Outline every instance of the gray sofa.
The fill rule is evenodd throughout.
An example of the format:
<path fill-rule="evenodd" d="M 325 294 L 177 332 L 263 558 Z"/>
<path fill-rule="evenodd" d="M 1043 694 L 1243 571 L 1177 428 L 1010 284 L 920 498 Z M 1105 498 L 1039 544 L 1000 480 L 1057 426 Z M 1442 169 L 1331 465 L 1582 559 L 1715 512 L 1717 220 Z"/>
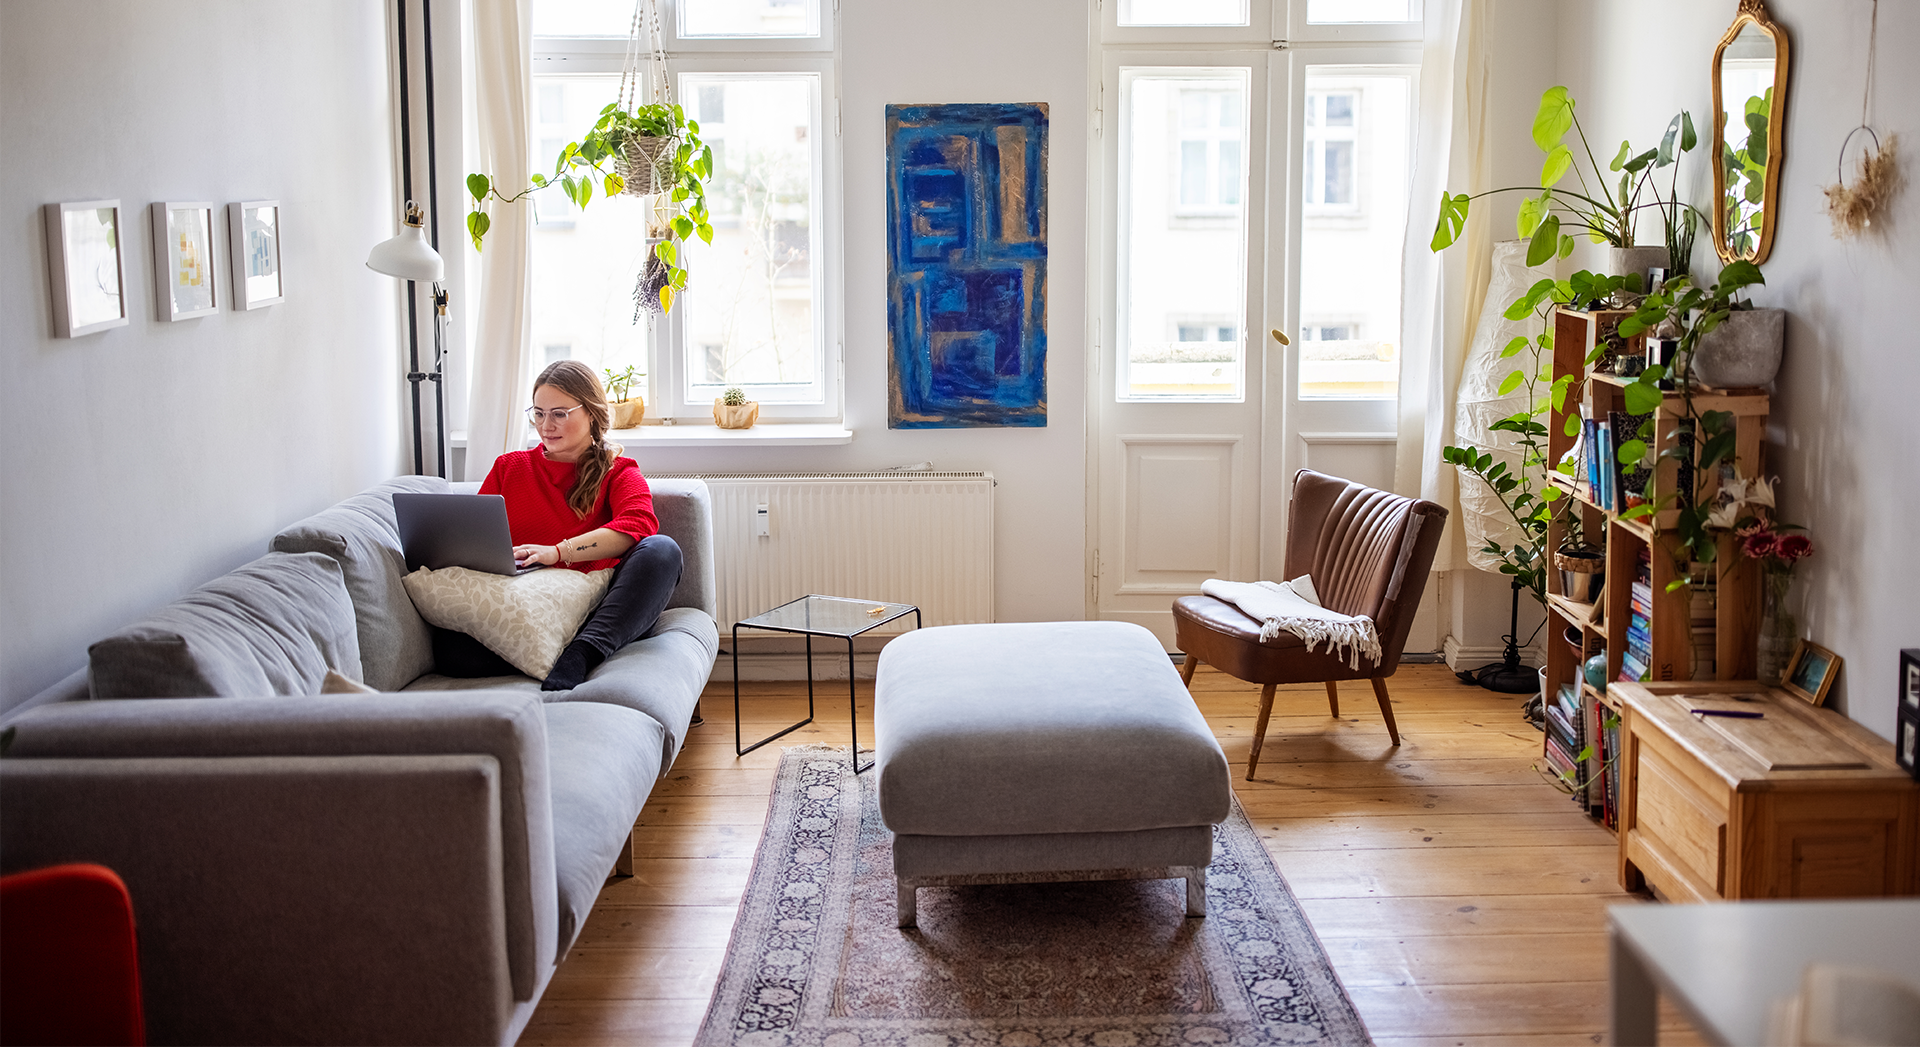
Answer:
<path fill-rule="evenodd" d="M 718 650 L 709 493 L 701 480 L 655 481 L 656 515 L 686 555 L 683 579 L 655 630 L 605 661 L 579 689 L 548 693 L 524 676 L 460 681 L 433 674 L 430 632 L 406 596 L 390 494 L 450 489 L 439 478 L 399 477 L 281 531 L 267 554 L 90 647 L 90 666 L 9 716 L 14 738 L 0 763 L 0 872 L 85 860 L 113 867 L 128 884 L 135 908 L 148 1036 L 151 1043 L 513 1043 L 569 949 L 610 871 L 631 865 L 631 829 L 650 791 L 678 754 Z M 327 669 L 379 688 L 375 695 L 319 694 Z"/>

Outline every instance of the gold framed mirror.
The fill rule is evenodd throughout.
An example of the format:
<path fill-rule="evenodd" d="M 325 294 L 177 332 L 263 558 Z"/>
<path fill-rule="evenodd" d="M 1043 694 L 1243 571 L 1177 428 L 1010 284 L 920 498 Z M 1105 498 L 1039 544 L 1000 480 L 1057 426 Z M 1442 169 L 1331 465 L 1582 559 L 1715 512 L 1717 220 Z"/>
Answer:
<path fill-rule="evenodd" d="M 1742 259 L 1761 264 L 1770 254 L 1778 208 L 1778 184 L 1782 166 L 1789 66 L 1789 41 L 1785 30 L 1769 18 L 1763 0 L 1740 0 L 1738 13 L 1713 54 L 1711 77 L 1714 109 L 1713 140 L 1715 144 L 1713 234 L 1716 250 L 1723 262 Z"/>

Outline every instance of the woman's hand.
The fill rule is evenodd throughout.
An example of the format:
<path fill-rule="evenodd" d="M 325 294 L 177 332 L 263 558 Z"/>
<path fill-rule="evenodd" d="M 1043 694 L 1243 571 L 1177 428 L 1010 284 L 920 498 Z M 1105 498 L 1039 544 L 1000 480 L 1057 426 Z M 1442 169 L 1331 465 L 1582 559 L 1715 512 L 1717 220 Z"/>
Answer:
<path fill-rule="evenodd" d="M 561 561 L 559 550 L 556 546 L 526 545 L 515 545 L 512 551 L 518 566 L 524 567 L 536 563 L 546 565 L 558 565 Z"/>

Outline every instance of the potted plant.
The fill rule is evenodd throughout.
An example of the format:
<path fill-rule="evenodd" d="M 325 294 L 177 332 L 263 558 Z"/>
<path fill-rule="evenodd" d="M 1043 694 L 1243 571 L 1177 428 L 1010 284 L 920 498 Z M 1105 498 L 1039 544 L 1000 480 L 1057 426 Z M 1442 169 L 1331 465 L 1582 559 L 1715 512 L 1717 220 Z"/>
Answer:
<path fill-rule="evenodd" d="M 528 186 L 510 196 L 504 194 L 486 173 L 469 173 L 466 184 L 474 202 L 466 223 L 477 251 L 492 223 L 486 209 L 490 200 L 510 205 L 537 191 L 556 185 L 578 206 L 585 208 L 594 196 L 596 181 L 608 197 L 623 194 L 656 198 L 648 232 L 654 251 L 641 278 L 645 301 L 669 312 L 675 295 L 687 286 L 688 273 L 681 265 L 679 245 L 695 235 L 711 244 L 713 232 L 705 199 L 704 180 L 712 176 L 712 150 L 700 141 L 698 121 L 688 120 L 681 106 L 670 103 L 645 104 L 623 109 L 617 101 L 606 105 L 592 129 L 578 141 L 565 145 L 556 158 L 552 175 L 533 173 Z"/>
<path fill-rule="evenodd" d="M 642 372 L 637 372 L 634 366 L 630 365 L 620 372 L 603 368 L 611 416 L 610 429 L 625 429 L 639 425 L 644 414 L 644 400 L 642 396 L 632 394 L 632 390 L 646 375 Z"/>
<path fill-rule="evenodd" d="M 1692 206 L 1677 201 L 1677 166 L 1666 199 L 1659 194 L 1654 172 L 1677 164 L 1678 158 L 1698 143 L 1689 113 L 1683 111 L 1672 119 L 1659 147 L 1636 154 L 1625 140 L 1603 174 L 1575 114 L 1575 103 L 1564 86 L 1554 86 L 1543 93 L 1532 129 L 1534 141 L 1545 154 L 1539 185 L 1505 187 L 1471 195 L 1444 192 L 1431 248 L 1438 252 L 1456 241 L 1464 228 L 1472 199 L 1504 192 L 1540 193 L 1523 201 L 1517 219 L 1519 237 L 1530 239 L 1526 264 L 1533 266 L 1570 254 L 1576 241 L 1562 227 L 1583 229 L 1594 243 L 1607 243 L 1618 249 L 1635 249 L 1635 212 L 1651 206 L 1660 212 L 1673 257 L 1684 269 L 1696 220 Z M 1616 256 L 1614 275 L 1642 272 L 1656 261 Z M 1578 134 L 1585 170 L 1564 138 L 1570 130 Z M 1571 171 L 1580 182 L 1579 191 L 1553 188 Z M 1609 174 L 1619 174 L 1617 191 L 1609 185 Z"/>
<path fill-rule="evenodd" d="M 718 427 L 728 429 L 748 429 L 757 421 L 758 404 L 747 399 L 743 390 L 738 387 L 731 387 L 725 390 L 723 396 L 715 399 L 713 409 L 714 422 Z"/>

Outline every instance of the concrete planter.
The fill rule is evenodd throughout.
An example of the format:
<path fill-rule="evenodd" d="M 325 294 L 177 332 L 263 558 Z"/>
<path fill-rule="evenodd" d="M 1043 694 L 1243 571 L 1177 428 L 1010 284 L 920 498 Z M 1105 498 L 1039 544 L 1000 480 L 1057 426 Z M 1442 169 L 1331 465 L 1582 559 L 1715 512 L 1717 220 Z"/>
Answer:
<path fill-rule="evenodd" d="M 1714 388 L 1746 388 L 1767 386 L 1773 380 L 1780 366 L 1783 352 L 1785 315 L 1784 309 L 1756 309 L 1732 312 L 1717 328 L 1699 338 L 1691 363 L 1691 376 L 1694 381 Z"/>
<path fill-rule="evenodd" d="M 1670 254 L 1665 246 L 1638 246 L 1629 248 L 1609 247 L 1609 275 L 1624 275 L 1628 273 L 1639 273 L 1644 278 L 1648 268 L 1670 269 Z"/>

